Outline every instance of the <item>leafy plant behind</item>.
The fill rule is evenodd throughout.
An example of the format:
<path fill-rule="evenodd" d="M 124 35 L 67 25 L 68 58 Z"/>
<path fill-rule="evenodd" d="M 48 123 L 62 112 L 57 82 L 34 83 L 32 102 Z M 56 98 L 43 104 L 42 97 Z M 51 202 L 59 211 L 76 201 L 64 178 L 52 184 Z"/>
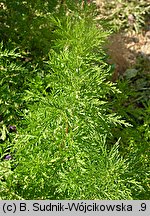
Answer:
<path fill-rule="evenodd" d="M 113 144 L 113 147 L 109 146 L 108 138 L 113 138 L 112 128 L 116 128 L 129 125 L 117 115 L 113 109 L 113 104 L 109 99 L 112 95 L 121 93 L 114 84 L 109 81 L 110 68 L 105 62 L 106 57 L 104 52 L 102 46 L 106 39 L 109 32 L 105 32 L 101 26 L 98 27 L 90 15 L 88 10 L 84 13 L 80 14 L 78 10 L 73 11 L 70 9 L 66 15 L 56 14 L 47 16 L 47 22 L 54 26 L 53 35 L 51 42 L 48 60 L 43 63 L 44 67 L 39 68 L 35 71 L 33 65 L 30 69 L 28 61 L 26 66 L 29 70 L 24 73 L 24 67 L 21 67 L 19 75 L 25 73 L 26 81 L 26 85 L 22 89 L 21 101 L 16 100 L 20 105 L 23 101 L 25 105 L 22 110 L 19 106 L 16 113 L 23 116 L 22 120 L 18 122 L 17 133 L 5 142 L 5 148 L 11 144 L 10 153 L 12 158 L 9 160 L 2 159 L 0 166 L 2 171 L 1 184 L 1 199 L 115 199 L 133 199 L 133 191 L 143 191 L 140 179 L 134 176 L 136 169 L 132 170 L 135 160 L 124 159 L 120 156 L 119 149 L 120 136 Z M 7 91 L 5 95 L 2 91 L 3 97 L 3 111 L 5 108 L 5 100 L 7 103 Z M 10 80 L 11 76 L 8 72 L 8 79 L 5 88 Z M 18 77 L 17 86 L 21 78 Z M 13 93 L 9 90 L 8 94 Z M 4 56 L 5 51 L 1 53 Z"/>
<path fill-rule="evenodd" d="M 128 180 L 124 178 L 124 173 L 128 172 L 128 163 L 119 156 L 118 147 L 118 142 L 109 152 L 106 144 L 107 136 L 111 136 L 111 127 L 120 124 L 128 125 L 114 113 L 110 113 L 107 97 L 110 93 L 117 93 L 118 91 L 112 83 L 106 80 L 109 73 L 109 67 L 103 60 L 105 57 L 101 47 L 104 42 L 107 35 L 97 28 L 92 20 L 75 16 L 71 14 L 62 20 L 51 18 L 57 27 L 54 33 L 58 36 L 53 48 L 49 53 L 49 59 L 47 62 L 47 72 L 43 79 L 40 74 L 29 83 L 29 88 L 26 92 L 23 98 L 27 105 L 21 127 L 18 130 L 18 135 L 14 140 L 12 153 L 14 156 L 11 162 L 15 167 L 14 171 L 9 173 L 3 185 L 3 198 L 7 198 L 12 199 L 20 197 L 24 199 L 127 199 L 132 199 L 131 189 L 126 186 Z M 140 188 L 138 183 L 132 181 L 134 186 Z M 5 191 L 10 191 L 9 196 Z"/>

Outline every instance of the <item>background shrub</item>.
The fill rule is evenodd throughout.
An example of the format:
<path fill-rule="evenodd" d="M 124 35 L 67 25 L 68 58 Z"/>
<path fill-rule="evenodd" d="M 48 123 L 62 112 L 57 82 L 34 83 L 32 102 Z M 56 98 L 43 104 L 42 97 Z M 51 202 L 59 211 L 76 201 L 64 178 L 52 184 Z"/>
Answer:
<path fill-rule="evenodd" d="M 1 51 L 2 79 L 1 83 L 2 91 L 1 105 L 2 109 L 1 120 L 1 179 L 1 199 L 122 199 L 130 199 L 142 197 L 146 197 L 145 192 L 148 187 L 148 179 L 149 175 L 148 170 L 148 157 L 144 152 L 149 133 L 146 129 L 144 147 L 137 149 L 136 141 L 131 139 L 124 145 L 124 136 L 123 138 L 122 130 L 131 138 L 131 124 L 135 122 L 130 120 L 123 107 L 126 98 L 121 99 L 122 94 L 115 84 L 109 81 L 112 68 L 106 62 L 106 56 L 102 48 L 110 32 L 106 32 L 103 27 L 94 20 L 94 13 L 91 13 L 93 6 L 85 4 L 81 9 L 80 5 L 69 4 L 67 0 L 65 4 L 55 4 L 53 8 L 54 12 L 48 10 L 46 5 L 44 9 L 49 11 L 45 14 L 46 20 L 53 28 L 49 30 L 45 26 L 46 35 L 50 36 L 50 45 L 46 39 L 43 50 L 41 43 L 37 44 L 44 53 L 35 55 L 29 48 L 29 55 L 20 39 L 18 40 L 20 44 L 18 50 L 10 51 L 14 41 L 16 47 L 17 42 L 11 36 L 11 41 L 7 41 Z M 36 15 L 44 16 L 44 12 L 40 12 L 42 1 L 39 6 L 34 3 L 30 2 L 28 6 L 28 11 L 33 8 Z M 145 124 L 138 130 L 141 131 L 148 125 L 148 121 L 145 116 Z M 130 152 L 126 157 L 122 150 L 123 146 Z M 38 35 L 42 33 L 35 26 L 37 39 L 39 43 Z M 145 165 L 145 178 L 141 179 L 142 173 L 142 169 Z M 31 48 L 32 39 L 28 41 L 27 47 Z M 121 84 L 119 89 L 124 90 L 126 84 Z M 7 110 L 12 107 L 12 111 L 7 116 Z M 15 126 L 17 129 L 13 131 L 11 126 Z M 142 150 L 143 154 L 137 161 Z M 10 50 L 6 47 L 10 44 Z M 18 30 L 20 38 L 21 32 Z M 128 123 L 123 119 L 128 119 Z M 18 5 L 22 4 L 18 1 Z"/>

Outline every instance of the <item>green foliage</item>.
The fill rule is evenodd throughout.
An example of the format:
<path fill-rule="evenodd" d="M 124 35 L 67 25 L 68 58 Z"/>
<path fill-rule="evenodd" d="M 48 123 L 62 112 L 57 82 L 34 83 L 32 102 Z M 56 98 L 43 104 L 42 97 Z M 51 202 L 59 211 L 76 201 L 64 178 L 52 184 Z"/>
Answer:
<path fill-rule="evenodd" d="M 137 4 L 137 0 L 131 0 L 133 1 L 127 0 L 115 0 L 117 1 L 109 0 L 96 0 L 97 4 L 99 5 L 100 15 L 101 18 L 106 20 L 108 21 L 112 29 L 112 26 L 115 31 L 117 31 L 121 29 L 129 29 L 133 30 L 137 32 L 139 31 L 141 26 L 143 26 L 144 22 L 144 19 L 145 15 L 148 15 L 150 8 L 149 2 L 146 0 L 139 0 Z"/>
<path fill-rule="evenodd" d="M 58 0 L 44 1 L 31 1 L 27 0 L 27 1 L 18 0 L 14 1 L 8 0 L 4 0 L 2 4 L 1 2 L 2 8 L 2 18 L 3 20 L 1 28 L 2 30 L 1 34 L 1 38 L 6 42 L 10 41 L 13 43 L 12 47 L 15 47 L 16 43 L 22 50 L 25 50 L 30 51 L 33 56 L 42 56 L 42 55 L 47 53 L 51 45 L 52 33 L 53 26 L 48 22 L 47 17 L 48 17 L 50 13 L 52 13 L 56 6 L 57 6 Z"/>
<path fill-rule="evenodd" d="M 21 66 L 18 60 L 22 56 L 18 53 L 14 53 L 16 52 L 14 51 L 3 50 L 3 47 L 1 43 L 0 58 L 0 66 L 1 64 L 0 70 L 1 68 L 0 75 L 0 96 L 1 94 L 0 101 L 0 108 L 1 106 L 0 113 L 1 118 L 0 125 L 0 131 L 1 131 L 0 135 L 0 139 L 1 141 L 5 141 L 7 136 L 8 130 L 6 126 L 7 124 L 7 126 L 12 123 L 14 123 L 14 116 L 17 117 L 17 111 L 20 106 L 21 108 L 22 101 L 21 96 L 22 98 L 21 90 L 22 92 L 23 86 L 22 88 L 24 81 L 24 75 L 26 75 L 26 69 Z"/>
<path fill-rule="evenodd" d="M 145 113 L 144 124 L 138 127 L 135 121 L 127 114 L 134 108 L 130 105 L 126 111 L 124 104 L 131 95 L 134 99 L 133 91 L 129 92 L 125 82 L 118 84 L 121 91 L 109 80 L 111 68 L 105 61 L 106 56 L 102 48 L 109 34 L 93 19 L 94 14 L 91 7 L 86 4 L 82 9 L 80 0 L 79 5 L 67 0 L 65 5 L 53 0 L 53 11 L 49 8 L 52 2 L 48 1 L 46 5 L 41 1 L 24 1 L 26 12 L 26 18 L 15 21 L 18 6 L 23 8 L 22 1 L 13 2 L 5 1 L 3 11 L 8 14 L 12 5 L 13 23 L 17 25 L 18 39 L 15 38 L 16 33 L 12 32 L 11 41 L 5 41 L 1 48 L 0 101 L 1 108 L 0 113 L 1 159 L 0 168 L 1 172 L 0 181 L 1 192 L 0 199 L 125 199 L 146 198 L 145 192 L 148 187 L 148 180 L 149 176 L 148 165 L 147 143 L 149 138 L 149 119 Z M 33 32 L 20 29 L 27 27 L 30 11 L 33 16 Z M 32 44 L 33 40 L 37 40 L 36 49 L 42 50 L 42 54 L 34 55 Z M 11 50 L 5 47 L 16 45 L 18 40 L 20 48 Z M 10 125 L 17 126 L 17 131 L 10 131 Z M 7 21 L 11 30 L 12 28 L 10 17 Z M 40 21 L 45 24 L 41 32 Z M 122 98 L 122 92 L 126 90 L 126 96 Z M 140 133 L 136 141 L 136 130 Z M 127 151 L 128 155 L 123 154 L 123 148 Z M 42 44 L 40 34 L 44 35 Z M 130 125 L 137 126 L 135 131 Z M 144 144 L 141 146 L 142 140 L 144 134 Z M 146 113 L 150 111 L 148 105 Z M 39 63 L 39 56 L 42 56 Z M 130 135 L 134 131 L 135 135 Z M 140 146 L 138 141 L 140 136 Z M 27 38 L 27 44 L 24 43 Z"/>
<path fill-rule="evenodd" d="M 150 171 L 149 166 L 150 160 L 149 156 L 150 140 L 150 114 L 149 91 L 149 74 L 144 64 L 139 64 L 138 62 L 137 67 L 137 72 L 135 76 L 131 77 L 125 74 L 126 80 L 119 81 L 117 85 L 122 92 L 122 94 L 115 95 L 112 101 L 115 101 L 113 109 L 124 118 L 133 125 L 133 127 L 123 128 L 115 128 L 112 132 L 114 136 L 115 140 L 121 137 L 119 148 L 120 152 L 128 161 L 133 166 L 130 166 L 132 175 L 135 171 L 135 177 L 136 181 L 140 180 L 142 188 L 144 189 L 142 193 L 136 190 L 133 190 L 134 199 L 142 199 L 143 196 L 145 199 L 149 199 L 150 185 L 149 187 Z"/>

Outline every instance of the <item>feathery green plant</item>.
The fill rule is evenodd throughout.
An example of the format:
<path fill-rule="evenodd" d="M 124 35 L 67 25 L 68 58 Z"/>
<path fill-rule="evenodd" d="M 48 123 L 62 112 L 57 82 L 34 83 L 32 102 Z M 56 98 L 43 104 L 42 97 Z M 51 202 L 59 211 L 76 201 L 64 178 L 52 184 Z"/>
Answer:
<path fill-rule="evenodd" d="M 107 35 L 102 29 L 96 27 L 95 23 L 89 18 L 81 18 L 72 14 L 60 20 L 55 18 L 51 19 L 55 24 L 56 28 L 54 32 L 57 38 L 49 54 L 49 59 L 47 62 L 47 71 L 43 79 L 40 73 L 29 84 L 29 89 L 25 91 L 24 100 L 27 105 L 21 125 L 18 129 L 18 134 L 13 141 L 13 146 L 12 151 L 13 159 L 2 163 L 3 169 L 7 174 L 5 181 L 2 185 L 3 193 L 3 198 L 12 199 L 86 199 L 132 199 L 132 191 L 126 185 L 132 183 L 136 188 L 141 189 L 140 183 L 125 177 L 128 172 L 128 164 L 124 159 L 120 157 L 118 150 L 119 140 L 110 151 L 107 148 L 107 137 L 112 136 L 111 132 L 111 128 L 121 124 L 128 125 L 115 114 L 111 112 L 107 100 L 107 95 L 118 92 L 114 84 L 108 81 L 109 71 L 109 67 L 104 61 L 105 56 L 101 47 L 105 40 Z M 13 171 L 10 171 L 10 164 L 15 167 Z"/>
<path fill-rule="evenodd" d="M 106 57 L 102 47 L 106 40 L 109 32 L 105 32 L 103 28 L 96 23 L 90 15 L 87 8 L 86 12 L 81 14 L 77 11 L 68 10 L 66 16 L 50 15 L 46 18 L 54 28 L 48 59 L 44 63 L 44 69 L 39 67 L 36 71 L 32 70 L 32 66 L 29 71 L 24 71 L 24 67 L 20 65 L 19 74 L 17 71 L 17 78 L 16 85 L 18 85 L 22 76 L 26 76 L 26 85 L 22 88 L 21 101 L 12 97 L 11 106 L 15 100 L 19 104 L 25 104 L 22 110 L 19 105 L 17 108 L 17 115 L 24 117 L 17 122 L 17 133 L 12 134 L 12 139 L 7 139 L 5 143 L 5 149 L 10 145 L 9 153 L 12 158 L 3 158 L 4 155 L 2 151 L 0 186 L 1 190 L 0 199 L 115 199 L 133 199 L 133 193 L 137 190 L 140 192 L 145 191 L 140 180 L 134 176 L 137 167 L 133 164 L 136 160 L 130 160 L 121 156 L 119 150 L 120 136 L 110 147 L 108 141 L 113 138 L 112 128 L 125 127 L 130 125 L 126 122 L 113 111 L 113 102 L 109 100 L 112 95 L 121 94 L 114 83 L 109 82 L 110 71 L 110 67 L 105 61 Z M 5 105 L 8 101 L 7 94 L 10 96 L 14 93 L 10 91 L 2 92 L 3 104 L 3 113 L 5 113 Z M 7 84 L 2 83 L 5 89 L 11 79 L 9 72 L 2 70 L 2 76 L 8 75 Z M 12 53 L 15 58 L 15 74 L 16 72 L 17 53 Z M 20 93 L 19 89 L 15 93 L 15 97 Z M 2 69 L 5 62 L 2 61 Z M 1 51 L 3 56 L 5 51 Z M 6 68 L 9 68 L 9 63 Z"/>

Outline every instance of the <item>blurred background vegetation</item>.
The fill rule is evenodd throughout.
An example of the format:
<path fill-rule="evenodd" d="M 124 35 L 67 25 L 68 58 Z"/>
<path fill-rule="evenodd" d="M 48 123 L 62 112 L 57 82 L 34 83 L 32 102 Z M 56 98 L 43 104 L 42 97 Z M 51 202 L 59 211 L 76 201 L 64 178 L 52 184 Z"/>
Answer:
<path fill-rule="evenodd" d="M 0 136 L 1 174 L 0 178 L 2 191 L 1 199 L 35 199 L 40 198 L 69 199 L 149 199 L 150 185 L 149 153 L 150 143 L 150 58 L 150 21 L 150 3 L 146 0 L 115 0 L 78 1 L 68 0 L 52 0 L 46 1 L 24 0 L 2 0 L 0 4 L 1 21 L 0 26 L 0 38 L 1 42 L 0 57 Z M 115 113 L 132 126 L 127 127 L 116 117 L 112 115 L 112 122 L 104 117 L 102 132 L 106 131 L 107 138 L 93 138 L 93 145 L 89 154 L 86 148 L 77 146 L 76 141 L 69 139 L 75 144 L 65 156 L 58 146 L 52 145 L 51 150 L 54 162 L 47 152 L 41 153 L 41 147 L 35 146 L 37 141 L 28 139 L 28 134 L 34 137 L 43 130 L 47 122 L 51 121 L 54 128 L 58 118 L 49 115 L 43 124 L 44 111 L 55 113 L 55 109 L 49 110 L 50 101 L 55 99 L 54 90 L 62 96 L 74 88 L 68 84 L 72 76 L 68 71 L 76 70 L 75 64 L 79 64 L 79 68 L 87 73 L 86 81 L 81 89 L 82 96 L 93 97 L 100 94 L 103 102 L 101 113 L 113 114 Z M 42 175 L 46 182 L 47 176 L 43 176 L 48 170 L 49 159 L 54 172 L 48 171 L 49 178 L 54 180 L 49 186 L 41 179 L 34 185 L 35 179 Z M 76 160 L 79 164 L 72 173 L 72 177 L 67 166 L 74 166 L 70 160 L 74 155 L 74 148 L 77 155 Z M 97 76 L 91 78 L 88 72 L 87 66 L 97 72 L 96 66 L 102 70 L 99 80 Z M 99 162 L 98 141 L 104 146 Z M 96 88 L 99 81 L 104 80 L 102 91 Z M 46 141 L 52 132 L 50 127 L 44 136 Z M 83 178 L 87 180 L 83 184 L 83 190 L 78 186 L 77 181 L 83 182 Z M 45 191 L 45 187 L 52 187 L 50 195 Z M 57 142 L 53 140 L 54 144 L 58 144 L 62 137 L 59 133 Z M 90 78 L 94 84 L 90 95 Z M 49 143 L 45 141 L 45 149 L 49 152 Z M 91 122 L 91 129 L 94 124 L 96 113 Z M 84 133 L 88 131 L 87 127 L 80 128 Z M 38 191 L 36 189 L 40 184 L 45 186 Z M 34 159 L 37 165 L 34 171 L 28 168 L 34 168 Z M 70 103 L 77 100 L 74 94 Z M 43 170 L 38 170 L 43 161 Z M 99 181 L 107 178 L 106 184 Z M 62 123 L 62 128 L 67 127 L 66 123 Z M 70 77 L 63 80 L 64 75 Z M 67 91 L 63 85 L 69 86 Z M 41 157 L 48 158 L 40 161 Z M 88 171 L 85 161 L 90 168 Z M 92 117 L 91 110 L 87 109 Z M 29 167 L 24 168 L 24 163 Z M 70 56 L 72 64 L 67 56 Z M 63 158 L 63 160 L 59 160 L 59 156 Z M 80 169 L 81 175 L 77 175 Z M 59 122 L 56 127 L 60 128 Z M 89 179 L 93 179 L 94 175 L 94 180 L 90 182 Z M 92 185 L 91 190 L 90 198 L 90 185 Z M 66 156 L 68 162 L 64 161 Z M 86 144 L 89 150 L 90 145 Z M 29 156 L 33 150 L 33 155 Z M 97 189 L 99 184 L 101 189 Z M 102 163 L 102 169 L 99 168 Z M 103 176 L 101 178 L 98 172 Z M 89 107 L 90 103 L 86 102 Z M 76 174 L 79 178 L 75 178 Z M 95 152 L 95 157 L 92 152 Z"/>

